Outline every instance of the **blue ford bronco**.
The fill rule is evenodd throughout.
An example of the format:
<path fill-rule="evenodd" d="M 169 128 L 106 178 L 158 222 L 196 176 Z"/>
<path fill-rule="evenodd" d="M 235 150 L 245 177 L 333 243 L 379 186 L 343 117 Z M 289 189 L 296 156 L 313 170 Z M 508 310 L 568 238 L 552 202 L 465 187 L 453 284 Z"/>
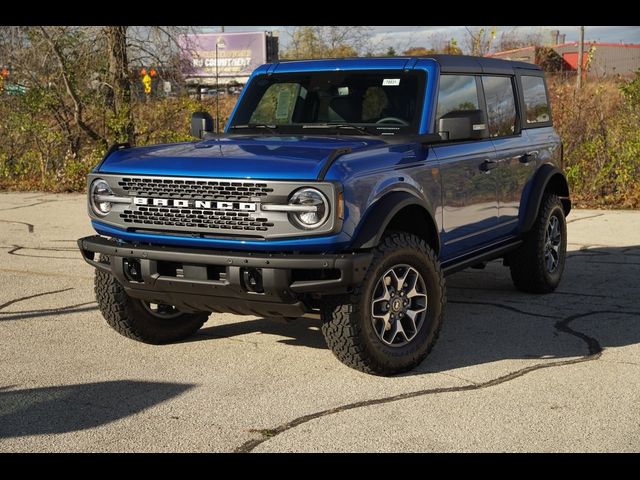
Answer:
<path fill-rule="evenodd" d="M 213 120 L 207 112 L 195 112 L 190 131 L 198 141 L 133 148 L 115 144 L 88 177 L 88 211 L 96 234 L 77 241 L 84 259 L 96 268 L 95 291 L 100 310 L 111 327 L 127 337 L 156 345 L 176 341 L 195 333 L 213 312 L 293 319 L 307 315 L 320 316 L 325 341 L 340 361 L 363 372 L 385 375 L 411 370 L 430 353 L 442 325 L 446 300 L 445 276 L 467 267 L 481 268 L 490 260 L 502 258 L 517 290 L 534 293 L 552 292 L 560 282 L 565 263 L 567 239 L 565 218 L 571 207 L 567 181 L 561 170 L 562 144 L 553 127 L 544 75 L 536 65 L 486 58 L 438 55 L 425 58 L 365 58 L 282 62 L 263 65 L 252 74 L 222 134 L 213 134 Z"/>

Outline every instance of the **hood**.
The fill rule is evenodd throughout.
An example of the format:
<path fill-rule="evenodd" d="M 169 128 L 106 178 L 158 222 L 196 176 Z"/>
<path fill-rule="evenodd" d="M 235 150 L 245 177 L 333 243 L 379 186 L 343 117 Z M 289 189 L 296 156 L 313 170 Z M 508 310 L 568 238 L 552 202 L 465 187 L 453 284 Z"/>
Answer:
<path fill-rule="evenodd" d="M 116 151 L 109 155 L 96 170 L 101 173 L 205 177 L 277 180 L 315 180 L 333 150 L 348 147 L 353 151 L 359 150 L 374 146 L 383 146 L 387 143 L 379 139 L 362 137 L 278 136 L 240 136 L 195 142 L 124 149 Z"/>

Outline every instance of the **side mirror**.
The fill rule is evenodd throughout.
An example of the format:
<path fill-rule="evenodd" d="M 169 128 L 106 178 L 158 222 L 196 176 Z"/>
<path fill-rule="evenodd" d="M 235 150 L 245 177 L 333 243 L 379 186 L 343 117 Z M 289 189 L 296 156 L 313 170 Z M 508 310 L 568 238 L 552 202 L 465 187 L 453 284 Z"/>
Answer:
<path fill-rule="evenodd" d="M 213 118 L 209 113 L 205 112 L 193 112 L 191 119 L 191 137 L 203 139 L 206 133 L 213 133 Z"/>
<path fill-rule="evenodd" d="M 443 140 L 460 140 L 485 138 L 487 129 L 482 110 L 456 110 L 443 115 L 438 122 L 438 132 Z"/>

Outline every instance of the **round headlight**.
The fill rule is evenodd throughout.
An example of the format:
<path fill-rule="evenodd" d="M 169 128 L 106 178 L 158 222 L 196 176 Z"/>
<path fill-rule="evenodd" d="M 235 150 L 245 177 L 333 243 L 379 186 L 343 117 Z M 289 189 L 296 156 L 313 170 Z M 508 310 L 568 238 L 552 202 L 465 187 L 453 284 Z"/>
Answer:
<path fill-rule="evenodd" d="M 293 212 L 289 215 L 293 223 L 304 229 L 312 229 L 317 228 L 324 224 L 329 216 L 329 203 L 325 195 L 321 192 L 313 188 L 303 188 L 294 192 L 289 201 L 289 205 L 316 207 L 307 211 Z"/>
<path fill-rule="evenodd" d="M 96 179 L 91 185 L 89 195 L 92 208 L 95 213 L 102 216 L 106 215 L 112 210 L 112 203 L 104 200 L 104 196 L 112 196 L 113 193 L 107 182 L 101 179 Z"/>

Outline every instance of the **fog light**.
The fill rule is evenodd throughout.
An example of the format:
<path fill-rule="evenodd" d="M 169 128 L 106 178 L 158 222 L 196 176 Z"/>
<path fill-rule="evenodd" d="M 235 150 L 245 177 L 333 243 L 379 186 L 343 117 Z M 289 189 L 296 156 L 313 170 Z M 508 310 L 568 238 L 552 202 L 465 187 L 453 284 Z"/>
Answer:
<path fill-rule="evenodd" d="M 264 293 L 262 274 L 262 269 L 254 268 L 242 268 L 242 279 L 244 288 L 249 292 L 254 293 Z"/>
<path fill-rule="evenodd" d="M 135 259 L 124 259 L 123 262 L 125 276 L 129 281 L 142 282 L 141 266 L 139 261 Z"/>

